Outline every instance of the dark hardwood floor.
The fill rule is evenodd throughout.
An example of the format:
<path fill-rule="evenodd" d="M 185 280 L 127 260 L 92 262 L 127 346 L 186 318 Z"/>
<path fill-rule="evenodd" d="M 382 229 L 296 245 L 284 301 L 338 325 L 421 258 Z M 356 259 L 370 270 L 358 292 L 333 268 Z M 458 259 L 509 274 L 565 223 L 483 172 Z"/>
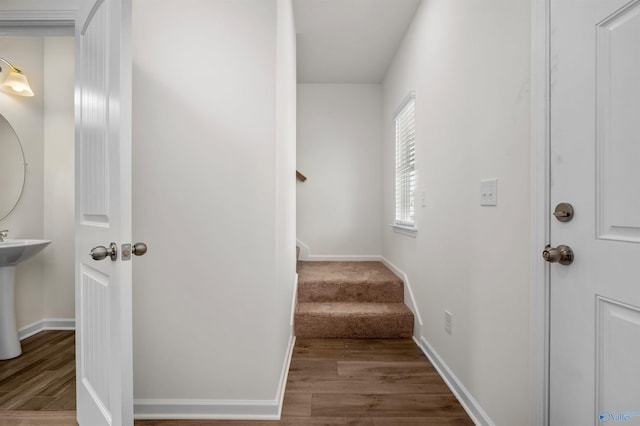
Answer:
<path fill-rule="evenodd" d="M 219 425 L 242 426 L 270 426 L 275 425 L 298 426 L 310 425 L 317 426 L 472 426 L 473 423 L 436 371 L 412 340 L 354 340 L 332 339 L 298 339 L 294 350 L 286 390 L 281 421 L 186 421 L 156 420 L 136 421 L 135 426 L 212 426 Z"/>
<path fill-rule="evenodd" d="M 22 341 L 23 354 L 15 359 L 0 361 L 0 425 L 59 426 L 76 425 L 75 418 L 76 399 L 75 388 L 75 337 L 73 331 L 45 331 L 37 334 Z"/>
<path fill-rule="evenodd" d="M 322 426 L 432 426 L 474 425 L 470 419 L 434 369 L 412 340 L 375 340 L 299 339 L 294 350 L 287 385 L 281 421 L 179 420 L 136 420 L 135 426 L 213 426 L 218 425 L 245 426 Z M 23 341 L 23 355 L 13 360 L 0 361 L 0 426 L 77 426 L 75 419 L 75 356 L 74 333 L 67 331 L 45 331 Z"/>

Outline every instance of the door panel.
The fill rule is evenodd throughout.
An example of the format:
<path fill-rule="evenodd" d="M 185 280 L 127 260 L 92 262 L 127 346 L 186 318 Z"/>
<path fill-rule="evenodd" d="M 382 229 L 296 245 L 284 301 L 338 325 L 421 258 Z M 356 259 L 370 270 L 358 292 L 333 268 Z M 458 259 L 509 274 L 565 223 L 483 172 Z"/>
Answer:
<path fill-rule="evenodd" d="M 114 259 L 94 260 L 89 254 L 93 247 L 131 242 L 131 73 L 130 28 L 131 5 L 129 0 L 85 0 L 81 2 L 76 27 L 76 280 L 77 409 L 79 426 L 133 425 L 132 377 L 131 294 L 131 263 L 121 261 L 119 255 Z"/>
<path fill-rule="evenodd" d="M 598 101 L 597 105 L 598 187 L 598 238 L 622 241 L 640 242 L 640 193 L 637 189 L 637 184 L 640 180 L 640 144 L 637 138 L 628 135 L 640 135 L 640 121 L 637 115 L 640 110 L 640 86 L 634 78 L 640 75 L 640 54 L 637 45 L 640 40 L 640 2 L 631 2 L 597 25 L 598 46 L 596 63 L 597 89 Z"/>
<path fill-rule="evenodd" d="M 597 329 L 596 346 L 598 350 L 596 354 L 596 412 L 604 416 L 603 420 L 610 417 L 609 413 L 614 414 L 626 413 L 631 417 L 640 417 L 640 410 L 636 409 L 640 401 L 638 397 L 640 393 L 640 364 L 637 359 L 640 352 L 640 308 L 632 306 L 597 296 Z M 624 350 L 619 350 L 619 346 L 623 346 Z"/>
<path fill-rule="evenodd" d="M 552 426 L 600 424 L 627 418 L 626 424 L 640 424 L 640 388 L 638 384 L 640 351 L 640 286 L 636 283 L 640 272 L 640 169 L 640 51 L 640 0 L 551 0 L 550 155 L 552 209 L 560 202 L 571 202 L 576 212 L 570 222 L 561 222 L 551 217 L 550 228 L 551 246 L 567 245 L 573 248 L 575 259 L 571 265 L 550 264 L 550 422 Z"/>
<path fill-rule="evenodd" d="M 83 342 L 80 346 L 80 359 L 82 363 L 82 383 L 99 409 L 106 416 L 111 417 L 111 409 L 109 401 L 109 378 L 111 374 L 111 366 L 108 360 L 110 344 L 110 330 L 108 314 L 109 310 L 109 291 L 110 277 L 98 271 L 82 264 L 81 269 L 81 307 L 82 311 L 79 341 Z"/>

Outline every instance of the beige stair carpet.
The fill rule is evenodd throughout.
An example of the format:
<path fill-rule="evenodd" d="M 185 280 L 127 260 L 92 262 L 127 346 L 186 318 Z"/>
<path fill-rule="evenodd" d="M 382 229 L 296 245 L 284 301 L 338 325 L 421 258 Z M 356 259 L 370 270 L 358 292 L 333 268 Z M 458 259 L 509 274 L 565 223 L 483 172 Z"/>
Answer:
<path fill-rule="evenodd" d="M 298 262 L 298 302 L 295 314 L 295 332 L 298 337 L 311 338 L 410 338 L 413 334 L 413 314 L 404 303 L 404 282 L 380 262 Z"/>

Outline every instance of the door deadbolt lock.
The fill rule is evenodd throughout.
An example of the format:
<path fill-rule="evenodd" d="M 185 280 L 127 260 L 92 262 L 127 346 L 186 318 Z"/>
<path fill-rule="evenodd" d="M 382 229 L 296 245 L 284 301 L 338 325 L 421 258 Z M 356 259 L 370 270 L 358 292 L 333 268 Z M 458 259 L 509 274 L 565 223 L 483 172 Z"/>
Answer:
<path fill-rule="evenodd" d="M 574 254 L 572 249 L 568 246 L 564 245 L 560 245 L 556 248 L 551 247 L 551 245 L 547 245 L 542 253 L 544 260 L 550 263 L 559 263 L 563 265 L 569 265 L 573 262 L 574 258 Z"/>
<path fill-rule="evenodd" d="M 117 243 L 112 242 L 108 248 L 101 246 L 96 247 L 91 250 L 90 255 L 93 260 L 102 260 L 109 256 L 112 261 L 117 261 Z"/>
<path fill-rule="evenodd" d="M 553 214 L 559 222 L 568 222 L 572 220 L 574 215 L 574 209 L 572 205 L 568 203 L 561 203 L 556 206 Z"/>

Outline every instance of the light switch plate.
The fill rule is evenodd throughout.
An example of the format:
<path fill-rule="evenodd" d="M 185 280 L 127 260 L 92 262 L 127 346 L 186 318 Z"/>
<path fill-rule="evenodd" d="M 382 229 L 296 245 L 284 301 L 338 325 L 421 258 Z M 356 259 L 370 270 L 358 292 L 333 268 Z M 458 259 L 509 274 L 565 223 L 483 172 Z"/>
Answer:
<path fill-rule="evenodd" d="M 497 179 L 492 179 L 481 180 L 480 188 L 481 197 L 480 206 L 497 206 Z"/>

